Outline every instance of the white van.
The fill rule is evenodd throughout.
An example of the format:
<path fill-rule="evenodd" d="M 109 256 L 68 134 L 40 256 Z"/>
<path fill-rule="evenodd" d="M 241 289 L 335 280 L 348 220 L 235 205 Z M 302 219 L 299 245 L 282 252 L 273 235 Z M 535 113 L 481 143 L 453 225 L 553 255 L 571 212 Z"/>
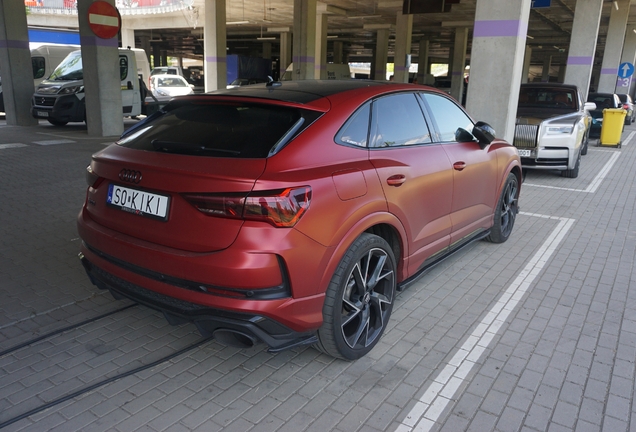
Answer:
<path fill-rule="evenodd" d="M 71 52 L 80 49 L 80 45 L 70 45 L 43 43 L 30 43 L 30 47 L 34 82 L 34 87 L 37 87 L 44 79 L 48 77 L 62 60 Z M 1 82 L 0 80 L 0 112 L 5 112 Z"/>
<path fill-rule="evenodd" d="M 71 122 L 82 122 L 86 120 L 81 49 L 71 53 L 64 59 L 47 80 L 42 81 L 36 89 L 32 99 L 31 113 L 35 118 L 48 120 L 52 125 L 61 126 Z M 140 80 L 146 81 L 150 75 L 149 65 L 145 52 L 141 49 L 127 49 L 119 48 L 119 67 L 121 80 L 122 102 L 122 112 L 124 116 L 134 117 L 141 114 L 144 96 L 140 84 Z"/>

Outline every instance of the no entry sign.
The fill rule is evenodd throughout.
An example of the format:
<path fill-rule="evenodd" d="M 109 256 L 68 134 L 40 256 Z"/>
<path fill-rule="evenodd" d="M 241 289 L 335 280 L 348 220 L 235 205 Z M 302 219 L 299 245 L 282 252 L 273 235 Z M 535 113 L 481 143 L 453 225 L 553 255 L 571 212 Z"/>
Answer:
<path fill-rule="evenodd" d="M 104 1 L 96 1 L 89 6 L 88 15 L 89 26 L 95 35 L 103 39 L 109 39 L 115 37 L 119 31 L 121 26 L 121 17 L 117 9 L 112 5 Z"/>

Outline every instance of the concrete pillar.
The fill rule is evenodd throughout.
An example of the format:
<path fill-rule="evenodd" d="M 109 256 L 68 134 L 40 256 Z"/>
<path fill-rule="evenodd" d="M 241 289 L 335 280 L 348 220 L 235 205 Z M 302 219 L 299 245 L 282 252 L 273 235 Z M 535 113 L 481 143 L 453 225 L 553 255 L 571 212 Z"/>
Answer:
<path fill-rule="evenodd" d="M 272 43 L 270 42 L 263 42 L 263 44 L 262 57 L 265 59 L 271 59 L 272 55 Z"/>
<path fill-rule="evenodd" d="M 0 1 L 0 73 L 2 77 L 2 87 L 7 125 L 30 126 L 37 125 L 38 121 L 30 115 L 31 99 L 34 92 L 33 76 L 26 17 L 24 3 L 17 1 Z"/>
<path fill-rule="evenodd" d="M 344 59 L 343 50 L 343 42 L 341 41 L 334 41 L 333 46 L 333 62 L 336 64 L 343 64 L 345 63 Z"/>
<path fill-rule="evenodd" d="M 630 4 L 630 0 L 616 0 L 615 5 L 618 5 L 618 9 L 614 7 L 611 8 L 610 18 L 599 81 L 598 92 L 613 93 L 617 85 L 618 73 L 623 47 L 623 43 L 626 35 L 625 31 L 627 26 Z"/>
<path fill-rule="evenodd" d="M 461 102 L 462 100 L 464 89 L 464 77 L 466 57 L 468 30 L 468 28 L 464 27 L 455 29 L 455 36 L 451 78 L 451 94 L 456 100 Z"/>
<path fill-rule="evenodd" d="M 498 136 L 512 143 L 514 136 L 514 130 L 526 39 L 531 0 L 477 0 L 471 57 L 471 73 L 466 106 L 468 111 L 475 120 L 484 120 L 492 125 Z"/>
<path fill-rule="evenodd" d="M 161 51 L 161 66 L 169 66 L 168 61 L 168 59 L 167 50 L 163 49 Z"/>
<path fill-rule="evenodd" d="M 374 63 L 374 74 L 372 75 L 372 79 L 385 81 L 387 78 L 387 72 L 386 68 L 388 57 L 389 29 L 378 29 L 376 37 L 376 45 Z"/>
<path fill-rule="evenodd" d="M 280 35 L 280 45 L 279 62 L 280 78 L 285 74 L 286 69 L 290 64 L 292 60 L 292 36 L 290 32 L 281 32 Z"/>
<path fill-rule="evenodd" d="M 549 76 L 552 58 L 552 56 L 548 55 L 546 55 L 543 61 L 541 82 L 549 82 Z"/>
<path fill-rule="evenodd" d="M 561 64 L 559 67 L 557 82 L 562 83 L 566 82 L 565 81 L 566 69 L 567 71 L 567 65 L 565 64 Z"/>
<path fill-rule="evenodd" d="M 568 84 L 576 85 L 585 98 L 589 90 L 598 32 L 602 9 L 603 0 L 587 0 L 583 1 L 577 1 L 576 4 L 573 24 L 564 82 Z"/>
<path fill-rule="evenodd" d="M 153 62 L 152 67 L 160 67 L 161 65 L 161 46 L 158 44 L 153 44 L 152 47 L 153 58 Z"/>
<path fill-rule="evenodd" d="M 621 59 L 620 63 L 629 63 L 634 65 L 636 60 L 636 25 L 629 25 L 626 30 Z M 618 79 L 616 85 L 615 92 L 620 94 L 624 93 L 633 95 L 631 87 L 633 82 L 633 76 L 626 79 Z"/>
<path fill-rule="evenodd" d="M 292 50 L 293 54 L 292 60 L 294 65 L 292 75 L 292 80 L 297 80 L 314 79 L 315 75 L 314 64 L 315 64 L 316 30 L 317 0 L 294 0 L 294 24 L 293 29 L 294 37 Z"/>
<path fill-rule="evenodd" d="M 145 52 L 148 59 L 150 65 L 150 55 L 152 51 L 151 45 L 150 42 L 150 38 L 147 36 L 144 36 L 140 37 L 140 48 L 144 49 Z"/>
<path fill-rule="evenodd" d="M 121 47 L 124 48 L 130 47 L 131 48 L 136 48 L 135 41 L 135 34 L 134 29 L 125 28 L 121 27 L 123 28 L 120 30 L 121 38 Z M 123 26 L 123 21 L 122 24 Z"/>
<path fill-rule="evenodd" d="M 419 44 L 418 72 L 417 76 L 419 84 L 426 84 L 426 80 L 425 76 L 429 74 L 429 46 L 430 44 L 428 39 L 420 39 Z"/>
<path fill-rule="evenodd" d="M 219 89 L 225 89 L 227 85 L 226 34 L 226 0 L 205 0 L 204 48 L 205 58 L 204 64 L 205 84 L 205 91 L 207 92 Z"/>
<path fill-rule="evenodd" d="M 405 15 L 398 11 L 396 23 L 396 38 L 395 45 L 394 68 L 394 82 L 407 83 L 409 77 L 407 61 L 407 55 L 410 56 L 411 50 L 412 29 L 413 21 L 413 15 L 409 14 Z"/>
<path fill-rule="evenodd" d="M 89 25 L 88 16 L 88 8 L 94 1 L 78 1 L 78 16 L 82 58 L 86 116 L 88 136 L 120 136 L 124 129 L 123 122 L 121 83 L 119 68 L 118 39 L 114 37 L 110 39 L 102 39 L 94 35 Z M 105 0 L 112 5 L 115 6 L 115 0 Z"/>
<path fill-rule="evenodd" d="M 316 13 L 316 19 L 315 54 L 314 75 L 316 79 L 327 79 L 327 46 L 328 24 L 328 14 L 324 13 Z"/>
<path fill-rule="evenodd" d="M 528 46 L 526 46 L 525 51 L 523 68 L 522 70 L 521 83 L 527 83 L 529 79 L 529 75 L 531 60 L 532 52 L 532 48 Z"/>

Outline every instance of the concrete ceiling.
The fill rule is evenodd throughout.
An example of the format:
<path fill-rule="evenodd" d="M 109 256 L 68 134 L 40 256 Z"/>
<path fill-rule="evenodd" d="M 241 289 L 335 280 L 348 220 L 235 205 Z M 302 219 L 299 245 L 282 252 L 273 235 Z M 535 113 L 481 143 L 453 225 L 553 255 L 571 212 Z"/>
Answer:
<path fill-rule="evenodd" d="M 148 37 L 152 44 L 158 44 L 171 56 L 181 56 L 202 59 L 202 52 L 204 0 L 163 0 L 170 5 L 177 5 L 176 11 L 164 13 L 139 13 L 155 11 L 151 8 L 125 7 L 124 3 L 128 4 L 151 0 L 117 0 L 126 26 L 136 29 L 136 38 Z M 375 43 L 375 28 L 389 26 L 393 28 L 390 40 L 389 57 L 394 53 L 394 30 L 397 13 L 402 10 L 402 0 L 322 0 L 318 6 L 329 14 L 328 27 L 329 41 L 342 41 L 350 62 L 371 61 L 373 47 Z M 293 30 L 293 0 L 227 0 L 226 22 L 231 23 L 227 27 L 228 54 L 260 55 L 263 43 L 262 37 L 271 38 L 273 55 L 278 53 L 279 33 L 286 28 Z M 546 56 L 552 56 L 552 64 L 565 63 L 570 41 L 575 9 L 577 0 L 551 0 L 551 8 L 531 9 L 527 44 L 533 48 L 532 59 L 533 64 L 541 64 Z M 476 0 L 456 0 L 458 4 L 451 4 L 449 12 L 439 13 L 415 14 L 413 20 L 413 42 L 411 52 L 416 63 L 418 58 L 418 41 L 424 37 L 430 41 L 429 56 L 442 59 L 448 58 L 453 41 L 455 27 L 472 26 L 475 14 Z M 595 62 L 600 64 L 604 48 L 612 2 L 604 0 Z M 636 24 L 636 6 L 632 6 L 628 22 Z"/>

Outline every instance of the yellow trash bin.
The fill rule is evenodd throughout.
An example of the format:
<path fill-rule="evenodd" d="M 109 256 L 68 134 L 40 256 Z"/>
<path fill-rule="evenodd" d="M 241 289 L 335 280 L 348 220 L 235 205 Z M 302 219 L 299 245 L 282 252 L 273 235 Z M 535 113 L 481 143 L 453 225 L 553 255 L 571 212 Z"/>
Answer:
<path fill-rule="evenodd" d="M 621 143 L 621 138 L 623 130 L 626 112 L 623 108 L 608 108 L 603 110 L 603 121 L 601 130 L 600 145 L 603 146 L 613 146 L 620 147 Z"/>

